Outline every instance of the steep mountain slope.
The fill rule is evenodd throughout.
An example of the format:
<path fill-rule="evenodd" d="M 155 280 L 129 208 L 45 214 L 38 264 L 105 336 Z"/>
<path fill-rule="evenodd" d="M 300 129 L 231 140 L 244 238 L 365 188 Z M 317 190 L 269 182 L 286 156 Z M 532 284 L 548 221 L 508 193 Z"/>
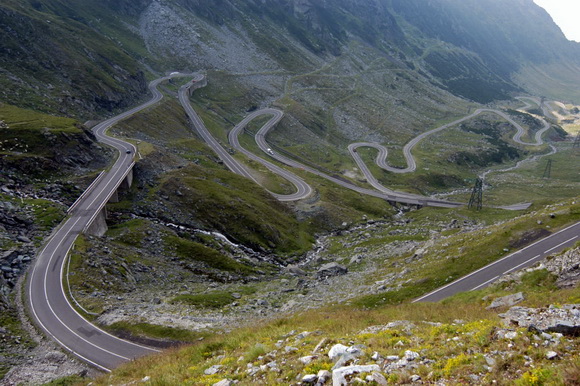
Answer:
<path fill-rule="evenodd" d="M 0 6 L 0 39 L 3 43 L 0 50 L 0 97 L 4 102 L 45 111 L 88 117 L 99 111 L 123 108 L 134 104 L 146 91 L 146 83 L 140 55 L 147 55 L 139 38 L 118 18 L 110 16 L 110 11 L 89 1 L 69 3 L 56 0 L 36 1 L 20 1 L 6 0 Z"/>
<path fill-rule="evenodd" d="M 121 108 L 134 102 L 144 91 L 144 73 L 150 66 L 160 71 L 178 66 L 191 69 L 211 68 L 235 72 L 278 71 L 307 72 L 346 52 L 353 42 L 359 41 L 384 57 L 389 64 L 413 70 L 413 77 L 428 79 L 458 95 L 481 102 L 507 97 L 509 93 L 524 89 L 554 97 L 575 98 L 580 45 L 568 41 L 546 13 L 530 0 L 441 1 L 364 0 L 338 0 L 333 2 L 273 0 L 256 1 L 226 0 L 207 2 L 184 0 L 158 1 L 148 0 L 93 3 L 89 1 L 35 0 L 18 1 L 6 0 L 0 7 L 0 37 L 4 43 L 0 52 L 2 99 L 13 104 L 88 116 L 96 112 Z M 542 81 L 569 79 L 568 83 L 541 87 Z"/>

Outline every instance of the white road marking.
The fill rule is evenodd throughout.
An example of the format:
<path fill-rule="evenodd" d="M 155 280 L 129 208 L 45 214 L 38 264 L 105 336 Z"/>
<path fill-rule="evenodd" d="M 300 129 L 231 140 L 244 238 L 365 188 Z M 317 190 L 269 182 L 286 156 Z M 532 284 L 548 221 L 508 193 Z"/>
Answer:
<path fill-rule="evenodd" d="M 515 254 L 520 253 L 542 242 L 544 242 L 548 239 L 553 237 L 574 227 L 580 226 L 580 222 L 569 226 L 543 239 L 537 241 L 518 251 L 506 256 L 479 269 L 450 283 L 416 299 L 411 302 L 413 303 L 418 302 L 422 300 L 449 287 L 469 278 L 474 275 L 486 269 L 514 256 Z"/>
<path fill-rule="evenodd" d="M 473 288 L 469 291 L 473 291 L 478 289 L 490 283 L 500 277 L 498 276 L 496 276 L 491 279 L 481 284 L 476 287 Z"/>
<path fill-rule="evenodd" d="M 506 274 L 517 269 L 535 259 L 541 256 L 542 255 L 537 255 L 533 257 L 518 265 L 504 272 L 503 274 Z"/>
<path fill-rule="evenodd" d="M 561 246 L 577 238 L 579 236 L 575 236 L 568 240 L 561 243 L 557 245 L 552 248 L 551 248 L 544 252 L 544 254 L 547 254 L 553 250 L 556 249 Z"/>

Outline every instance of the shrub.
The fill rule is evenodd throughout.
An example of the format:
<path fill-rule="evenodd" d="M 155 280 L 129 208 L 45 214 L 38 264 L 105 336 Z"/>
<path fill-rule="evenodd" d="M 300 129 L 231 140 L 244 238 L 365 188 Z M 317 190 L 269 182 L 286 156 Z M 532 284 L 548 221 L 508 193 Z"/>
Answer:
<path fill-rule="evenodd" d="M 548 383 L 548 381 L 553 380 L 554 374 L 552 369 L 541 368 L 537 368 L 524 373 L 520 379 L 516 381 L 516 385 L 521 386 L 540 386 L 544 385 Z"/>

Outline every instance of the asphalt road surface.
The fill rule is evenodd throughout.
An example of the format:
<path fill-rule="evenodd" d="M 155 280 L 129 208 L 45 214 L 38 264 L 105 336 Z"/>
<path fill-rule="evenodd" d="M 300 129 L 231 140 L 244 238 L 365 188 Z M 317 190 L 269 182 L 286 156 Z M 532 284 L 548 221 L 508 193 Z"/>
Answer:
<path fill-rule="evenodd" d="M 117 338 L 100 329 L 85 319 L 72 305 L 66 295 L 63 281 L 66 257 L 78 235 L 82 232 L 110 198 L 133 165 L 133 159 L 136 149 L 132 144 L 106 135 L 105 131 L 114 124 L 158 102 L 164 96 L 156 89 L 159 83 L 173 77 L 188 75 L 175 73 L 169 76 L 153 81 L 149 87 L 154 96 L 147 103 L 107 120 L 92 129 L 100 141 L 113 147 L 119 151 L 119 156 L 109 172 L 100 175 L 75 204 L 73 209 L 69 211 L 70 217 L 55 230 L 38 256 L 29 273 L 26 287 L 30 314 L 35 322 L 49 336 L 74 355 L 102 370 L 109 371 L 124 362 L 134 358 L 158 352 L 158 350 Z"/>
<path fill-rule="evenodd" d="M 535 142 L 524 142 L 521 138 L 526 134 L 526 130 L 505 113 L 497 110 L 487 109 L 477 109 L 474 113 L 450 123 L 423 133 L 413 139 L 404 146 L 403 150 L 403 154 L 407 164 L 407 168 L 398 168 L 389 166 L 387 162 L 388 150 L 380 144 L 367 142 L 350 144 L 348 148 L 351 155 L 361 168 L 362 161 L 356 151 L 359 147 L 370 147 L 379 151 L 375 161 L 378 166 L 387 171 L 400 174 L 414 172 L 416 169 L 416 162 L 412 154 L 412 150 L 420 141 L 433 134 L 457 125 L 463 122 L 471 119 L 483 113 L 492 113 L 500 116 L 511 124 L 516 128 L 516 132 L 513 137 L 514 142 L 522 145 L 533 146 L 538 146 L 543 144 L 542 136 L 551 126 L 547 121 L 543 120 L 544 127 L 535 133 Z M 368 168 L 364 167 L 366 171 L 365 176 L 370 182 Z M 526 107 L 532 107 L 528 103 Z"/>
<path fill-rule="evenodd" d="M 311 195 L 313 191 L 311 187 L 304 180 L 292 173 L 256 155 L 242 147 L 239 142 L 238 137 L 243 130 L 252 120 L 265 115 L 273 116 L 261 129 L 269 130 L 278 123 L 283 116 L 281 111 L 274 109 L 263 109 L 255 112 L 249 115 L 231 130 L 228 135 L 228 139 L 233 148 L 242 153 L 251 159 L 262 164 L 274 173 L 284 178 L 289 181 L 295 186 L 296 190 L 295 194 L 285 195 L 270 193 L 280 201 L 291 201 L 303 199 Z M 270 154 L 271 150 L 266 149 L 266 153 Z"/>
<path fill-rule="evenodd" d="M 118 122 L 158 102 L 163 96 L 157 89 L 158 83 L 174 77 L 192 76 L 186 74 L 172 73 L 171 75 L 151 82 L 150 89 L 153 96 L 147 103 L 123 113 L 94 127 L 93 131 L 100 141 L 113 147 L 119 151 L 119 156 L 109 172 L 100 175 L 69 210 L 70 217 L 55 230 L 38 256 L 28 275 L 26 288 L 30 313 L 34 321 L 49 336 L 74 355 L 102 370 L 109 371 L 122 363 L 142 356 L 157 353 L 156 349 L 117 338 L 98 328 L 83 317 L 72 305 L 66 295 L 64 283 L 66 257 L 78 236 L 90 223 L 114 193 L 132 166 L 136 149 L 132 144 L 106 135 L 106 130 Z M 576 224 L 528 247 L 523 249 L 417 300 L 422 301 L 436 301 L 459 291 L 481 288 L 497 279 L 502 274 L 532 264 L 543 256 L 557 251 L 575 242 L 578 238 L 580 225 Z M 431 199 L 392 191 L 385 192 L 362 188 L 304 165 L 275 153 L 268 152 L 268 145 L 265 139 L 266 133 L 279 121 L 282 113 L 271 108 L 254 113 L 236 127 L 237 133 L 252 119 L 268 113 L 274 117 L 256 133 L 256 140 L 260 148 L 281 163 L 308 171 L 348 188 L 365 194 L 390 200 L 415 204 L 448 207 L 459 206 L 463 204 Z M 180 90 L 179 98 L 185 110 L 203 139 L 210 144 L 227 166 L 233 171 L 252 180 L 252 175 L 232 157 L 209 133 L 189 103 L 187 86 Z M 268 167 L 296 185 L 297 191 L 291 199 L 300 199 L 311 193 L 309 185 L 291 173 L 268 162 Z M 408 151 L 425 136 L 475 116 L 478 112 L 470 116 L 428 132 L 407 144 Z M 235 133 L 229 137 L 235 147 L 242 152 Z M 203 80 L 202 75 L 194 77 L 193 82 Z M 536 135 L 537 145 L 542 140 Z"/>
<path fill-rule="evenodd" d="M 289 158 L 277 152 L 270 152 L 267 150 L 272 148 L 266 141 L 266 135 L 273 127 L 273 125 L 265 125 L 255 134 L 255 140 L 260 149 L 269 156 L 286 165 L 317 175 L 345 188 L 367 195 L 391 201 L 415 205 L 445 207 L 449 208 L 462 206 L 465 204 L 453 202 L 428 198 L 428 197 L 410 194 L 386 189 L 382 191 L 360 187 L 346 180 L 332 176 L 319 170 Z M 279 110 L 271 109 L 261 110 L 272 114 Z"/>
<path fill-rule="evenodd" d="M 541 259 L 549 255 L 557 253 L 565 248 L 572 246 L 580 239 L 580 222 L 579 222 L 534 243 L 520 250 L 492 263 L 451 283 L 417 299 L 413 302 L 435 302 L 444 299 L 457 293 L 485 288 L 503 275 L 521 269 L 531 266 Z"/>

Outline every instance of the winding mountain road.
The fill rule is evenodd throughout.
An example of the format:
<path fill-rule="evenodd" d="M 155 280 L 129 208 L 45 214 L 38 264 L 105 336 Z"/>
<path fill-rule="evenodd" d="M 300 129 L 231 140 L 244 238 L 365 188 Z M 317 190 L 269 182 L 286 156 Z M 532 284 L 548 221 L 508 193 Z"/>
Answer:
<path fill-rule="evenodd" d="M 403 203 L 415 204 L 444 207 L 456 207 L 464 204 L 449 201 L 434 199 L 423 196 L 392 190 L 384 186 L 376 179 L 358 153 L 357 148 L 368 147 L 379 150 L 375 162 L 378 166 L 388 171 L 396 173 L 410 173 L 416 171 L 416 163 L 412 150 L 419 142 L 431 135 L 454 126 L 471 119 L 483 113 L 492 113 L 500 116 L 516 128 L 516 132 L 513 137 L 514 142 L 527 146 L 538 146 L 544 144 L 541 136 L 552 126 L 544 120 L 544 127 L 535 134 L 535 142 L 525 142 L 520 138 L 527 133 L 524 128 L 503 112 L 490 109 L 478 109 L 474 113 L 457 120 L 421 134 L 413 139 L 404 146 L 403 153 L 407 163 L 407 168 L 398 168 L 388 165 L 387 160 L 388 152 L 387 148 L 380 144 L 367 142 L 349 144 L 348 149 L 350 154 L 370 185 L 378 191 L 362 188 L 349 182 L 332 176 L 284 156 L 270 151 L 271 147 L 266 140 L 266 135 L 275 125 L 264 125 L 255 136 L 255 141 L 263 152 L 282 163 L 292 167 L 302 169 L 331 181 L 339 185 L 363 194 Z M 235 143 L 234 147 L 239 148 L 237 137 L 243 127 L 256 117 L 267 114 L 282 117 L 282 112 L 275 109 L 265 109 L 253 113 L 237 126 L 237 130 L 230 134 L 230 143 Z M 523 206 L 504 207 L 508 209 L 519 210 Z M 246 154 L 253 154 L 244 149 L 240 149 Z"/>
<path fill-rule="evenodd" d="M 264 109 L 253 113 L 248 116 L 232 129 L 228 135 L 228 139 L 233 148 L 242 153 L 251 159 L 262 164 L 274 173 L 284 178 L 289 181 L 295 186 L 297 190 L 294 194 L 288 195 L 283 195 L 270 193 L 280 201 L 293 201 L 305 198 L 311 195 L 313 191 L 311 187 L 304 180 L 292 173 L 258 156 L 242 147 L 239 142 L 238 137 L 245 127 L 253 120 L 264 115 L 273 117 L 260 129 L 268 131 L 282 119 L 283 115 L 281 111 L 274 109 Z"/>
<path fill-rule="evenodd" d="M 506 114 L 500 111 L 491 109 L 477 109 L 474 113 L 450 123 L 423 133 L 414 138 L 403 147 L 403 154 L 407 164 L 407 168 L 398 168 L 388 165 L 387 161 L 388 151 L 386 147 L 376 143 L 363 142 L 350 144 L 348 150 L 361 170 L 369 181 L 375 178 L 369 177 L 370 173 L 356 150 L 362 147 L 374 148 L 379 151 L 375 161 L 379 167 L 390 172 L 402 174 L 416 171 L 416 162 L 412 154 L 412 149 L 421 141 L 427 137 L 440 131 L 447 129 L 474 118 L 483 113 L 492 113 L 498 115 L 507 121 L 516 128 L 516 132 L 513 137 L 513 141 L 519 144 L 527 146 L 538 146 L 544 144 L 542 137 L 545 132 L 550 129 L 551 125 L 543 119 L 544 127 L 535 134 L 535 142 L 525 142 L 521 139 L 526 133 L 525 129 Z M 375 184 L 371 182 L 375 188 L 380 189 Z"/>
<path fill-rule="evenodd" d="M 271 122 L 275 123 L 280 120 L 283 114 L 280 110 L 274 109 L 265 109 L 254 112 L 236 126 L 229 134 L 229 140 L 232 146 L 248 155 L 251 154 L 253 159 L 260 160 L 261 163 L 272 165 L 272 164 L 241 147 L 238 140 L 238 136 L 251 120 L 264 115 L 270 115 L 275 116 L 257 132 L 255 136 L 256 142 L 260 149 L 270 157 L 275 159 L 281 163 L 291 167 L 303 170 L 326 179 L 336 184 L 359 193 L 387 200 L 416 205 L 444 207 L 457 207 L 464 204 L 440 200 L 431 199 L 427 197 L 389 190 L 387 189 L 380 191 L 360 187 L 342 179 L 327 174 L 316 169 L 284 156 L 276 152 L 271 152 L 270 148 L 266 141 L 266 134 L 273 128 L 274 124 L 268 124 Z M 284 169 L 280 169 L 286 172 L 282 176 L 286 178 L 288 174 L 294 175 Z"/>
<path fill-rule="evenodd" d="M 118 150 L 120 154 L 109 172 L 101 174 L 70 209 L 68 218 L 53 232 L 31 268 L 26 282 L 27 304 L 33 320 L 45 333 L 72 354 L 104 371 L 109 371 L 124 362 L 143 356 L 158 353 L 156 349 L 118 338 L 95 326 L 76 310 L 67 297 L 63 281 L 66 259 L 78 235 L 83 232 L 111 197 L 132 167 L 136 149 L 132 144 L 106 134 L 107 129 L 118 122 L 137 113 L 161 100 L 164 95 L 156 89 L 160 82 L 176 77 L 193 76 L 185 74 L 173 73 L 150 83 L 149 88 L 153 96 L 148 102 L 101 123 L 92 129 L 98 140 Z M 296 187 L 296 192 L 290 195 L 275 195 L 279 200 L 295 200 L 307 197 L 313 192 L 309 185 L 292 173 L 254 155 L 242 148 L 237 139 L 240 132 L 250 121 L 260 116 L 267 115 L 273 116 L 258 132 L 255 137 L 260 149 L 283 164 L 302 169 L 360 193 L 389 200 L 421 205 L 445 207 L 455 207 L 461 204 L 393 191 L 383 187 L 380 191 L 363 188 L 324 173 L 278 154 L 269 152 L 265 136 L 282 117 L 282 112 L 273 108 L 255 112 L 238 124 L 228 136 L 233 147 L 250 158 L 262 163 L 271 170 L 292 182 Z M 178 97 L 186 112 L 198 132 L 232 171 L 255 181 L 247 169 L 233 158 L 211 135 L 189 103 L 188 87 L 192 86 L 191 82 L 180 89 Z M 555 251 L 576 240 L 579 227 L 577 224 L 551 237 L 534 244 L 547 253 Z M 474 114 L 425 133 L 415 139 L 405 146 L 405 156 L 408 160 L 408 170 L 416 168 L 411 150 L 419 141 L 429 135 L 468 119 L 486 110 L 478 110 Z M 457 282 L 466 282 L 478 289 L 491 281 L 486 277 L 478 277 L 481 270 Z M 501 270 L 512 270 L 534 261 L 538 256 L 528 259 L 526 254 L 523 262 L 517 261 L 508 266 L 502 264 L 513 259 L 502 258 Z M 431 300 L 446 293 L 447 288 L 463 288 L 451 285 L 418 300 Z M 382 166 L 388 166 L 386 162 L 387 152 L 373 144 L 367 145 L 378 149 L 383 158 Z M 203 77 L 199 75 L 194 77 L 193 82 L 201 81 Z M 541 143 L 541 136 L 536 135 L 536 144 Z M 367 178 L 372 178 L 368 168 L 360 168 L 368 172 Z M 512 123 L 519 131 L 524 131 L 518 124 Z M 567 232 L 577 232 L 570 239 Z M 498 262 L 489 266 L 500 267 Z M 527 250 L 536 251 L 530 246 Z M 356 154 L 356 145 L 352 151 Z M 568 239 L 561 242 L 561 237 Z M 512 120 L 498 112 L 508 120 Z M 492 270 L 491 276 L 497 272 Z"/>
<path fill-rule="evenodd" d="M 164 95 L 156 89 L 159 83 L 172 78 L 190 75 L 176 73 L 150 82 L 149 88 L 153 96 L 148 102 L 94 126 L 93 131 L 98 140 L 118 150 L 119 156 L 109 171 L 99 176 L 75 203 L 69 212 L 70 216 L 55 230 L 38 256 L 28 275 L 26 289 L 29 310 L 34 322 L 50 337 L 72 354 L 102 370 L 109 371 L 124 362 L 134 358 L 158 352 L 158 350 L 118 338 L 97 327 L 82 316 L 68 300 L 63 282 L 66 258 L 78 235 L 82 233 L 114 193 L 132 166 L 135 148 L 132 144 L 106 135 L 106 130 L 118 122 L 137 113 L 161 100 Z"/>

